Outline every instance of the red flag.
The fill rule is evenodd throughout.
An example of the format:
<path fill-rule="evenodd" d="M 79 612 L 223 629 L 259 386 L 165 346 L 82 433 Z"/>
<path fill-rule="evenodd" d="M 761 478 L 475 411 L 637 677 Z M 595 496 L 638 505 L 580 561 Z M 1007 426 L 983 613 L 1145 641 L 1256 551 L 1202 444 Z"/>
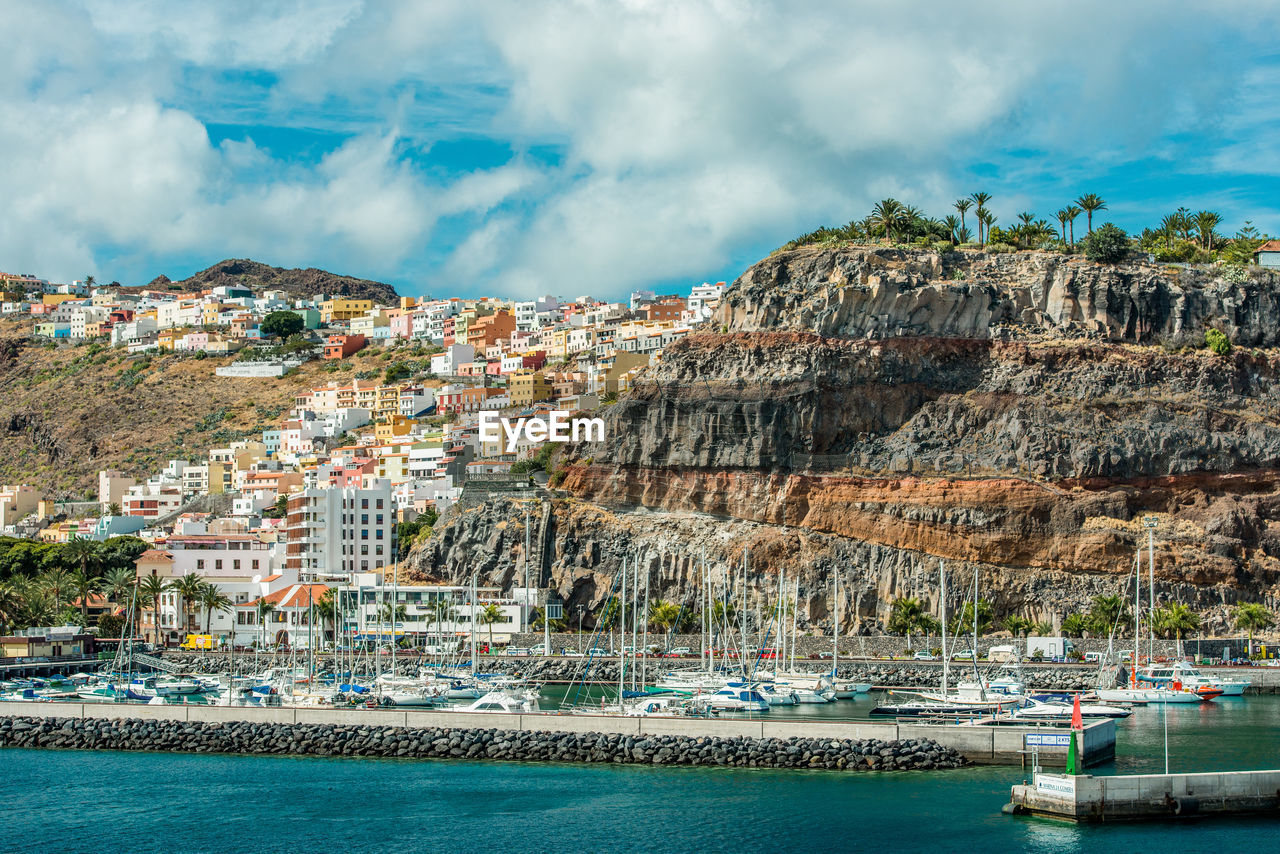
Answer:
<path fill-rule="evenodd" d="M 1083 721 L 1080 703 L 1080 695 L 1078 692 L 1074 698 L 1073 711 L 1071 721 L 1071 728 L 1083 731 Z"/>

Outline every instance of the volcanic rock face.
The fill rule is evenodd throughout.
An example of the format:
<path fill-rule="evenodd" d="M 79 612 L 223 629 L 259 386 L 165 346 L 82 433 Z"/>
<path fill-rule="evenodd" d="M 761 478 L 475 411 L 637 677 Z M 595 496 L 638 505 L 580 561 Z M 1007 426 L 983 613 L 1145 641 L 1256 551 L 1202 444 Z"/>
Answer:
<path fill-rule="evenodd" d="M 1272 273 L 1233 282 L 1199 271 L 1104 266 L 1047 255 L 806 249 L 774 256 L 750 269 L 730 288 L 710 328 L 668 349 L 635 389 L 607 411 L 607 442 L 573 449 L 563 487 L 576 501 L 558 505 L 538 532 L 550 546 L 539 555 L 561 595 L 590 609 L 604 599 L 623 556 L 642 552 L 641 563 L 668 567 L 651 579 L 656 595 L 686 599 L 701 577 L 690 565 L 705 547 L 721 584 L 748 552 L 751 595 L 764 601 L 782 569 L 801 582 L 801 625 L 830 621 L 833 574 L 840 573 L 846 629 L 884 618 L 892 597 L 918 594 L 935 603 L 939 558 L 961 573 L 981 569 L 983 594 L 1003 612 L 1053 621 L 1101 593 L 1124 593 L 1137 545 L 1146 540 L 1139 517 L 1154 515 L 1157 585 L 1162 597 L 1192 603 L 1221 627 L 1227 605 L 1242 599 L 1270 601 L 1280 570 L 1280 420 L 1280 364 L 1271 352 L 1236 349 L 1225 357 L 1176 345 L 1202 339 L 1207 326 L 1224 329 L 1237 345 L 1274 347 L 1280 283 Z M 468 565 L 485 570 L 489 583 L 509 583 L 523 540 L 507 538 L 509 508 L 493 505 L 446 522 L 418 558 L 424 572 L 457 579 Z"/>
<path fill-rule="evenodd" d="M 373 300 L 383 304 L 393 304 L 398 298 L 395 288 L 388 284 L 336 274 L 314 268 L 298 269 L 279 268 L 248 259 L 229 259 L 220 262 L 177 283 L 183 289 L 213 288 L 219 286 L 247 286 L 256 290 L 283 290 L 291 296 L 310 298 L 317 294 L 335 295 Z M 162 274 L 150 283 L 153 287 L 168 286 L 172 281 Z"/>

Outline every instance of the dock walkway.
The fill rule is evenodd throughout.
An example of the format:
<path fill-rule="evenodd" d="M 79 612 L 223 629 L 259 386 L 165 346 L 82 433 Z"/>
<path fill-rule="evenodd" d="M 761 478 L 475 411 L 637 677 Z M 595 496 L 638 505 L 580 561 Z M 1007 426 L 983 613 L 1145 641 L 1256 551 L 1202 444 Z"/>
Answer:
<path fill-rule="evenodd" d="M 547 712 L 518 714 L 420 710 L 305 707 L 261 707 L 40 702 L 0 702 L 0 716 L 155 719 L 206 722 L 249 721 L 289 724 L 331 724 L 384 726 L 478 728 L 514 731 L 617 733 L 627 735 L 674 735 L 788 739 L 803 738 L 905 740 L 926 738 L 957 751 L 976 764 L 1025 765 L 1033 748 L 1041 765 L 1065 766 L 1069 734 L 1066 729 L 1044 726 L 959 726 L 940 723 L 770 720 L 766 717 L 747 719 L 656 717 L 628 717 Z M 1089 723 L 1085 729 L 1082 761 L 1086 767 L 1113 760 L 1115 747 L 1115 721 L 1104 719 Z"/>
<path fill-rule="evenodd" d="M 1111 776 L 1036 774 L 1032 783 L 1012 786 L 1010 803 L 1004 807 L 1005 814 L 1030 815 L 1076 822 L 1104 822 L 1164 819 L 1197 815 L 1232 815 L 1253 814 L 1280 815 L 1280 770 Z"/>

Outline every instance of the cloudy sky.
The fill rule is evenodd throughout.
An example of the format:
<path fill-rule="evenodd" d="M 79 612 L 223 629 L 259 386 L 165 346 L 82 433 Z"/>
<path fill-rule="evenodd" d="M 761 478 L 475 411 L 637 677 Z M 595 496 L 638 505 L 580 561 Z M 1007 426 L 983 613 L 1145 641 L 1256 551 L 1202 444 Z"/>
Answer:
<path fill-rule="evenodd" d="M 985 189 L 1002 223 L 1029 209 L 1045 217 L 1083 191 L 1109 200 L 1107 218 L 1134 230 L 1181 205 L 1220 210 L 1229 234 L 1247 217 L 1262 230 L 1280 234 L 1280 17 L 1274 2 L 911 3 L 899 2 L 588 2 L 245 0 L 193 3 L 152 0 L 0 0 L 0 199 L 0 269 L 65 280 L 85 275 L 139 284 L 162 272 L 178 279 L 225 257 L 249 257 L 280 266 L 312 266 L 391 282 L 406 294 L 621 295 L 636 286 L 678 286 L 730 277 L 798 233 L 863 216 L 874 200 L 891 195 L 942 216 L 957 196 Z"/>

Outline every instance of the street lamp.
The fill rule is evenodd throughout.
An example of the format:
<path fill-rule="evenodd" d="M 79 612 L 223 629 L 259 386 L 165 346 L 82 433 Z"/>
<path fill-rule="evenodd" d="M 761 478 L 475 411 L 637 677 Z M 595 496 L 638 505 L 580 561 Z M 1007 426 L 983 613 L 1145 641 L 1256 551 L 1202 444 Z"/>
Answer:
<path fill-rule="evenodd" d="M 578 634 L 582 635 L 582 625 L 585 606 L 579 603 L 576 607 L 578 622 Z"/>

